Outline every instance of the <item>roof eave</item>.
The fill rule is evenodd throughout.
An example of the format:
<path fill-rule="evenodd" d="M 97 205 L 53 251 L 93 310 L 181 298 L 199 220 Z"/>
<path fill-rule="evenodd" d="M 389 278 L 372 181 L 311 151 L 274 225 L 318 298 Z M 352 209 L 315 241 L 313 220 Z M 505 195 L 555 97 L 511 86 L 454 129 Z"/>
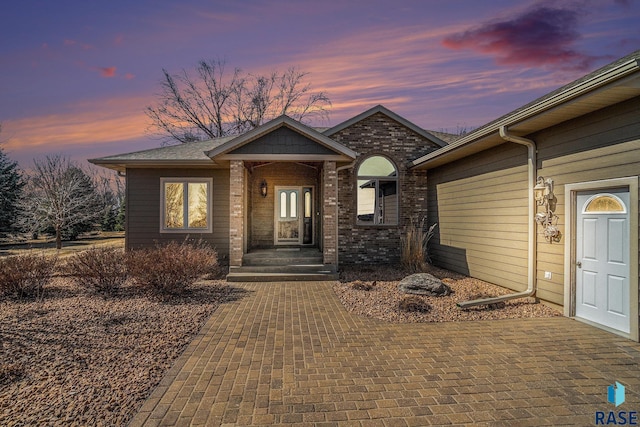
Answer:
<path fill-rule="evenodd" d="M 146 159 L 130 160 L 101 158 L 99 159 L 87 159 L 90 163 L 107 168 L 123 172 L 128 168 L 180 168 L 184 167 L 197 168 L 213 168 L 220 167 L 216 163 L 209 159 L 205 160 L 160 160 L 154 159 L 150 160 Z"/>

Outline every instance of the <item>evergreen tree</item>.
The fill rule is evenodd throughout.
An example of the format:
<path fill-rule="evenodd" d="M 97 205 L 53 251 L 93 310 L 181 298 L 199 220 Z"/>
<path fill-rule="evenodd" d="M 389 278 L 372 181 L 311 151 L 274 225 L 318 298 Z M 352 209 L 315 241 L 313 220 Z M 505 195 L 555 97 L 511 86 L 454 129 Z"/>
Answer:
<path fill-rule="evenodd" d="M 17 227 L 17 221 L 20 211 L 18 204 L 22 195 L 22 190 L 25 184 L 18 166 L 17 162 L 11 161 L 0 146 L 0 232 L 7 232 L 14 231 Z"/>
<path fill-rule="evenodd" d="M 126 204 L 126 198 L 123 197 L 121 201 L 116 219 L 116 223 L 114 229 L 114 231 L 123 231 L 125 230 L 125 226 Z"/>

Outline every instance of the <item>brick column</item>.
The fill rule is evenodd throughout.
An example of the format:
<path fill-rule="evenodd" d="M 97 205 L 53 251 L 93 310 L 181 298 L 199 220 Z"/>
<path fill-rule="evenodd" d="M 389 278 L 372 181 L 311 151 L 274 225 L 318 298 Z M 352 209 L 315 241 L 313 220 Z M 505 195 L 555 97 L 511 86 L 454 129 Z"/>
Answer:
<path fill-rule="evenodd" d="M 229 230 L 229 266 L 241 266 L 244 250 L 243 246 L 244 240 L 244 177 L 244 161 L 232 160 L 230 163 L 230 207 Z"/>
<path fill-rule="evenodd" d="M 335 161 L 325 161 L 323 168 L 323 260 L 325 264 L 337 265 L 338 262 L 337 255 L 337 174 Z"/>

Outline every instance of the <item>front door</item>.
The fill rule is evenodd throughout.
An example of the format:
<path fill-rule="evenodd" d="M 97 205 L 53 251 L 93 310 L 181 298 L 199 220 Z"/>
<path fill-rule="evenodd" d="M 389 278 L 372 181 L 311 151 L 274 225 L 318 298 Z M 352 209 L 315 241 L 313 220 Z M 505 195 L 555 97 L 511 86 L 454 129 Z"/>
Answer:
<path fill-rule="evenodd" d="M 625 333 L 630 333 L 630 264 L 629 191 L 625 189 L 577 192 L 576 207 L 576 307 L 575 316 Z"/>
<path fill-rule="evenodd" d="M 312 187 L 276 187 L 275 220 L 275 230 L 274 243 L 277 245 L 289 244 L 290 245 L 302 245 L 313 244 L 313 191 Z"/>

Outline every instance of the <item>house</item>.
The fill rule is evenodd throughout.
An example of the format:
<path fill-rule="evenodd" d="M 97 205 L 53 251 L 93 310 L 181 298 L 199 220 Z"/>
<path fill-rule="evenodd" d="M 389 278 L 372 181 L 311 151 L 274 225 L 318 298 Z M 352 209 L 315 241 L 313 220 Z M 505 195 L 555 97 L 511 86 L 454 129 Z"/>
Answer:
<path fill-rule="evenodd" d="M 410 170 L 427 171 L 429 223 L 438 223 L 438 233 L 431 248 L 432 259 L 437 264 L 525 294 L 534 292 L 537 297 L 562 307 L 564 314 L 638 341 L 638 176 L 640 172 L 640 50 L 631 54 L 526 105 L 476 130 L 451 144 L 415 160 Z"/>
<path fill-rule="evenodd" d="M 174 239 L 199 238 L 215 246 L 220 254 L 228 257 L 232 278 L 238 279 L 242 269 L 259 250 L 267 248 L 304 249 L 303 256 L 314 250 L 320 258 L 300 259 L 300 263 L 320 264 L 324 269 L 297 278 L 327 278 L 321 272 L 335 273 L 338 263 L 393 263 L 398 261 L 401 230 L 412 217 L 425 217 L 427 212 L 426 171 L 409 169 L 412 161 L 446 145 L 436 134 L 424 130 L 382 106 L 377 106 L 330 129 L 314 129 L 284 115 L 242 135 L 166 147 L 90 160 L 94 164 L 117 170 L 126 176 L 126 248 L 134 248 Z M 259 270 L 263 273 L 273 266 L 262 266 Z"/>
<path fill-rule="evenodd" d="M 435 264 L 514 290 L 515 296 L 532 295 L 563 308 L 565 314 L 638 341 L 638 177 L 640 170 L 640 50 L 520 108 L 454 141 L 448 135 L 424 130 L 380 105 L 329 129 L 310 128 L 284 115 L 242 135 L 93 159 L 94 163 L 126 174 L 127 218 L 126 247 L 133 248 L 187 236 L 203 238 L 228 257 L 231 273 L 275 274 L 274 258 L 258 259 L 264 249 L 280 248 L 286 251 L 316 251 L 323 272 L 335 273 L 338 264 L 395 263 L 399 259 L 400 235 L 411 219 L 427 217 L 430 224 L 438 224 L 431 251 Z"/>

